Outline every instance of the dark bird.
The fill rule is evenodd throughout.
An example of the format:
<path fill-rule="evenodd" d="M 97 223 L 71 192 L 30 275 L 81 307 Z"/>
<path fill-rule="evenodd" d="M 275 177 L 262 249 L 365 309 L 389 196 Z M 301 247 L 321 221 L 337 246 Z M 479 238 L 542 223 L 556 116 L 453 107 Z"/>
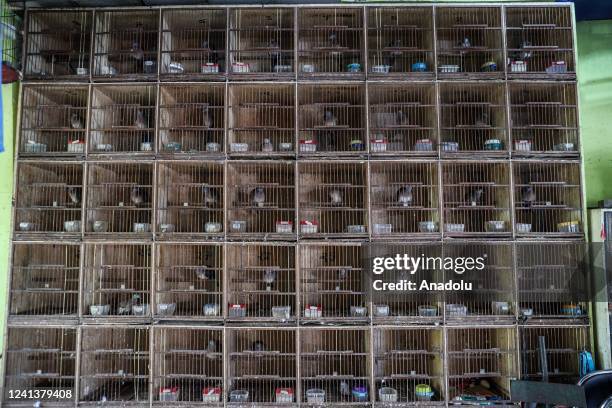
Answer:
<path fill-rule="evenodd" d="M 147 129 L 148 127 L 148 122 L 143 111 L 141 109 L 137 109 L 136 111 L 136 115 L 134 123 L 134 126 L 139 129 Z"/>
<path fill-rule="evenodd" d="M 216 192 L 211 187 L 205 186 L 202 188 L 203 200 L 203 204 L 207 207 L 214 207 L 218 202 L 218 196 Z"/>
<path fill-rule="evenodd" d="M 336 149 L 335 138 L 333 132 L 331 132 L 326 130 L 322 130 L 317 133 L 317 140 L 319 147 L 321 151 L 335 151 Z"/>
<path fill-rule="evenodd" d="M 264 138 L 261 148 L 262 152 L 273 152 L 274 150 L 274 146 L 270 139 L 268 138 Z"/>
<path fill-rule="evenodd" d="M 142 48 L 140 46 L 139 42 L 136 41 L 132 43 L 132 48 L 131 46 L 130 53 L 131 57 L 135 59 L 140 61 L 143 60 L 144 56 L 144 52 Z"/>
<path fill-rule="evenodd" d="M 257 187 L 252 190 L 250 195 L 251 197 L 251 203 L 259 207 L 263 207 L 265 203 L 266 197 L 265 191 L 263 187 Z"/>
<path fill-rule="evenodd" d="M 472 46 L 471 42 L 469 38 L 465 37 L 460 44 L 461 47 L 464 48 L 470 48 Z"/>
<path fill-rule="evenodd" d="M 402 110 L 398 110 L 396 113 L 396 124 L 399 125 L 406 125 L 408 121 L 408 118 L 406 114 Z"/>
<path fill-rule="evenodd" d="M 407 186 L 400 187 L 396 194 L 396 197 L 397 203 L 405 207 L 412 205 L 413 197 L 413 186 L 411 185 L 405 185 Z"/>
<path fill-rule="evenodd" d="M 483 189 L 481 188 L 476 188 L 469 193 L 467 199 L 468 203 L 473 206 L 479 205 L 481 202 L 483 194 Z"/>
<path fill-rule="evenodd" d="M 481 127 L 485 127 L 490 126 L 490 117 L 488 112 L 483 112 L 476 118 L 475 125 L 476 126 Z"/>
<path fill-rule="evenodd" d="M 533 186 L 526 186 L 522 188 L 521 199 L 525 206 L 529 207 L 530 206 L 534 204 L 536 200 L 536 194 L 534 189 Z"/>
<path fill-rule="evenodd" d="M 341 206 L 343 203 L 343 196 L 341 191 L 335 188 L 329 191 L 329 199 L 332 206 Z"/>
<path fill-rule="evenodd" d="M 219 57 L 217 52 L 213 44 L 206 40 L 203 40 L 201 46 L 202 50 L 208 51 L 208 62 L 214 63 L 218 63 Z"/>
<path fill-rule="evenodd" d="M 218 352 L 218 345 L 216 340 L 212 339 L 208 341 L 208 343 L 206 351 L 207 352 L 206 357 L 209 359 L 214 359 L 215 357 L 213 354 Z"/>
<path fill-rule="evenodd" d="M 70 124 L 72 129 L 83 129 L 84 125 L 84 124 L 80 116 L 75 112 L 71 114 L 70 120 Z"/>
<path fill-rule="evenodd" d="M 207 104 L 203 107 L 202 118 L 202 127 L 206 128 L 210 128 L 212 125 L 212 113 L 209 108 L 208 104 Z"/>
<path fill-rule="evenodd" d="M 213 270 L 206 266 L 199 266 L 201 267 L 197 267 L 195 271 L 196 273 L 197 278 L 201 280 L 213 280 L 215 277 L 215 273 Z"/>
<path fill-rule="evenodd" d="M 323 118 L 324 126 L 328 127 L 332 127 L 337 125 L 337 121 L 335 116 L 332 111 L 326 110 L 324 113 Z"/>
<path fill-rule="evenodd" d="M 272 70 L 273 70 L 275 66 L 283 65 L 282 62 L 280 47 L 277 41 L 274 38 L 269 41 L 268 47 L 270 50 L 269 54 L 270 56 L 270 61 Z"/>
<path fill-rule="evenodd" d="M 260 352 L 265 350 L 265 347 L 263 342 L 259 340 L 257 340 L 252 343 L 252 351 Z"/>
<path fill-rule="evenodd" d="M 338 42 L 338 37 L 336 32 L 333 31 L 329 33 L 328 40 L 331 47 L 336 47 L 339 45 Z"/>
<path fill-rule="evenodd" d="M 67 191 L 70 201 L 74 204 L 79 204 L 81 201 L 81 190 L 80 188 L 72 187 L 68 187 Z"/>
<path fill-rule="evenodd" d="M 138 206 L 147 202 L 146 197 L 146 190 L 140 187 L 133 187 L 130 193 L 130 199 L 132 203 Z"/>
<path fill-rule="evenodd" d="M 337 278 L 340 281 L 346 280 L 348 276 L 348 272 L 346 269 L 342 268 L 339 271 L 338 269 Z"/>

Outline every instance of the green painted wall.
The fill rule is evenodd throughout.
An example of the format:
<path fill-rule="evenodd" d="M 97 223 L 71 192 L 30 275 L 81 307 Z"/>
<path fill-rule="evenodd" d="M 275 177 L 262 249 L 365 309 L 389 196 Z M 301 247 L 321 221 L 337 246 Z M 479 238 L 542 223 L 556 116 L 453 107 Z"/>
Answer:
<path fill-rule="evenodd" d="M 612 19 L 599 21 L 581 22 L 577 24 L 578 46 L 578 72 L 580 92 L 580 111 L 582 146 L 585 170 L 587 206 L 596 206 L 598 200 L 607 197 L 612 198 Z"/>

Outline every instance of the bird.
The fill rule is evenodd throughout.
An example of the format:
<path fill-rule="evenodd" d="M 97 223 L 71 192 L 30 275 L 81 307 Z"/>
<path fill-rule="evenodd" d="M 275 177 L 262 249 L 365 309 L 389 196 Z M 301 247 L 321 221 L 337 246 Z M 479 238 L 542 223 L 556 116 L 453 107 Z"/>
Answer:
<path fill-rule="evenodd" d="M 206 351 L 207 352 L 206 357 L 209 359 L 213 359 L 215 358 L 214 353 L 216 353 L 218 349 L 218 345 L 216 340 L 212 339 L 208 341 L 208 343 Z"/>
<path fill-rule="evenodd" d="M 202 189 L 203 198 L 203 202 L 204 206 L 209 207 L 214 207 L 218 202 L 218 198 L 217 194 L 211 187 L 205 186 Z"/>
<path fill-rule="evenodd" d="M 79 188 L 73 187 L 68 187 L 67 191 L 70 201 L 74 204 L 79 204 L 81 201 L 81 191 Z"/>
<path fill-rule="evenodd" d="M 119 303 L 117 314 L 122 315 L 130 314 L 131 312 L 132 300 L 127 300 Z"/>
<path fill-rule="evenodd" d="M 146 202 L 146 190 L 140 187 L 136 186 L 132 188 L 130 195 L 130 199 L 132 203 L 138 206 Z"/>
<path fill-rule="evenodd" d="M 341 206 L 343 202 L 343 196 L 341 191 L 335 188 L 329 191 L 329 197 L 331 205 L 336 206 Z"/>
<path fill-rule="evenodd" d="M 277 275 L 276 271 L 267 269 L 269 270 L 265 270 L 263 278 L 263 280 L 266 284 L 266 289 L 269 290 L 271 289 L 271 285 L 276 281 Z"/>
<path fill-rule="evenodd" d="M 477 188 L 473 190 L 468 194 L 468 203 L 473 206 L 480 204 L 483 194 L 483 189 L 481 188 Z"/>
<path fill-rule="evenodd" d="M 208 51 L 208 60 L 207 62 L 213 63 L 217 63 L 219 59 L 217 52 L 213 44 L 206 40 L 203 40 L 201 44 L 201 48 L 204 50 Z"/>
<path fill-rule="evenodd" d="M 491 126 L 490 125 L 490 120 L 489 113 L 487 112 L 482 112 L 482 114 L 478 116 L 478 117 L 475 122 L 475 125 L 479 127 Z"/>
<path fill-rule="evenodd" d="M 257 340 L 252 343 L 252 351 L 260 352 L 265 350 L 265 347 L 263 342 L 259 340 Z"/>
<path fill-rule="evenodd" d="M 70 117 L 70 124 L 72 129 L 83 129 L 84 125 L 82 120 L 80 116 L 75 112 L 73 112 Z"/>
<path fill-rule="evenodd" d="M 336 32 L 335 31 L 331 31 L 328 37 L 328 40 L 331 47 L 337 47 L 338 45 L 338 37 Z"/>
<path fill-rule="evenodd" d="M 385 57 L 383 63 L 384 61 L 384 64 L 390 67 L 394 67 L 397 57 L 402 56 L 402 52 L 398 49 L 401 48 L 401 40 L 399 39 L 394 39 L 389 43 L 388 48 L 389 48 L 393 49 Z"/>
<path fill-rule="evenodd" d="M 536 200 L 536 194 L 534 189 L 533 186 L 526 186 L 522 188 L 521 199 L 525 206 L 529 207 L 530 206 L 534 204 Z"/>
<path fill-rule="evenodd" d="M 531 42 L 527 40 L 522 40 L 519 47 L 522 51 L 517 52 L 517 59 L 525 61 L 526 60 L 530 59 L 532 55 L 531 51 L 527 49 L 532 46 Z"/>
<path fill-rule="evenodd" d="M 257 206 L 259 207 L 263 207 L 265 203 L 266 197 L 265 191 L 263 187 L 257 187 L 252 190 L 250 195 L 252 204 Z"/>
<path fill-rule="evenodd" d="M 401 204 L 401 206 L 406 207 L 410 206 L 412 204 L 413 198 L 413 186 L 411 185 L 407 185 L 399 188 L 396 194 L 397 203 Z"/>
<path fill-rule="evenodd" d="M 402 110 L 398 110 L 396 113 L 396 121 L 397 125 L 404 125 L 408 122 L 407 117 L 407 116 Z"/>
<path fill-rule="evenodd" d="M 340 384 L 340 394 L 344 396 L 349 396 L 351 395 L 351 391 L 350 387 L 346 381 L 342 380 Z"/>
<path fill-rule="evenodd" d="M 140 46 L 139 42 L 135 41 L 134 41 L 131 46 L 130 53 L 131 57 L 136 60 L 143 60 L 144 56 L 144 52 L 142 48 Z"/>
<path fill-rule="evenodd" d="M 323 116 L 324 126 L 328 127 L 332 127 L 337 125 L 337 121 L 335 116 L 332 111 L 326 110 Z"/>
<path fill-rule="evenodd" d="M 465 37 L 460 44 L 462 48 L 470 48 L 472 46 L 471 43 L 470 39 L 467 37 Z"/>
<path fill-rule="evenodd" d="M 203 280 L 213 280 L 215 277 L 215 273 L 213 270 L 206 266 L 201 266 L 196 268 L 196 275 L 198 279 Z"/>
<path fill-rule="evenodd" d="M 347 269 L 343 268 L 342 268 L 338 270 L 337 275 L 337 279 L 340 281 L 346 280 L 348 276 L 348 272 Z"/>
<path fill-rule="evenodd" d="M 262 152 L 273 152 L 274 150 L 274 146 L 270 139 L 265 137 L 262 143 L 262 147 L 261 148 Z"/>
<path fill-rule="evenodd" d="M 317 132 L 317 136 L 316 138 L 318 143 L 318 147 L 322 151 L 335 151 L 336 149 L 335 142 L 335 138 L 332 131 L 325 130 L 321 130 Z"/>
<path fill-rule="evenodd" d="M 212 119 L 212 112 L 210 112 L 210 110 L 208 106 L 208 104 L 206 104 L 203 109 L 202 123 L 202 127 L 206 128 L 210 128 L 212 125 L 213 120 Z"/>
<path fill-rule="evenodd" d="M 136 117 L 134 122 L 134 126 L 139 129 L 146 129 L 148 128 L 148 124 L 144 113 L 141 109 L 137 109 L 136 112 Z"/>
<path fill-rule="evenodd" d="M 276 66 L 282 65 L 280 47 L 277 41 L 274 38 L 269 41 L 268 48 L 271 49 L 270 53 L 270 60 L 272 70 Z"/>

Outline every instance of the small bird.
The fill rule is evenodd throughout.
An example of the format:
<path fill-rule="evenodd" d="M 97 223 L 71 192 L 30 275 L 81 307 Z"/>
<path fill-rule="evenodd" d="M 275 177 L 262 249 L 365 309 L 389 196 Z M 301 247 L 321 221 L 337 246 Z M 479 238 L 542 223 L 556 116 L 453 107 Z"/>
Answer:
<path fill-rule="evenodd" d="M 201 49 L 208 51 L 208 60 L 207 62 L 215 63 L 216 64 L 217 63 L 219 59 L 217 51 L 215 51 L 215 48 L 213 44 L 206 40 L 203 40 L 201 44 Z"/>
<path fill-rule="evenodd" d="M 131 313 L 132 300 L 128 300 L 120 302 L 117 310 L 117 314 L 122 315 L 126 315 Z"/>
<path fill-rule="evenodd" d="M 70 117 L 70 124 L 72 129 L 83 129 L 84 125 L 82 120 L 80 116 L 75 112 L 73 112 Z"/>
<path fill-rule="evenodd" d="M 203 109 L 202 123 L 202 127 L 206 128 L 210 128 L 212 125 L 213 120 L 212 119 L 212 111 L 211 113 L 207 103 L 206 105 Z"/>
<path fill-rule="evenodd" d="M 266 284 L 266 290 L 271 290 L 272 285 L 275 281 L 277 277 L 277 275 L 276 271 L 272 270 L 266 270 L 264 273 L 263 280 Z"/>
<path fill-rule="evenodd" d="M 207 207 L 214 207 L 218 202 L 218 198 L 217 194 L 211 187 L 205 186 L 202 188 L 203 200 L 203 204 Z"/>
<path fill-rule="evenodd" d="M 70 201 L 74 204 L 79 204 L 81 201 L 81 191 L 79 188 L 73 187 L 68 187 L 67 191 Z"/>
<path fill-rule="evenodd" d="M 482 114 L 478 116 L 478 117 L 475 122 L 475 126 L 480 127 L 485 127 L 490 126 L 490 117 L 488 112 L 482 112 Z"/>
<path fill-rule="evenodd" d="M 402 110 L 398 110 L 396 113 L 396 124 L 399 125 L 403 125 L 407 124 L 408 120 L 407 116 Z"/>
<path fill-rule="evenodd" d="M 465 37 L 460 44 L 462 48 L 470 48 L 472 46 L 471 43 L 470 39 L 467 37 Z"/>
<path fill-rule="evenodd" d="M 271 49 L 270 54 L 269 52 L 270 58 L 271 67 L 273 70 L 275 66 L 282 65 L 280 47 L 277 41 L 274 38 L 269 41 L 268 48 Z"/>
<path fill-rule="evenodd" d="M 259 340 L 257 340 L 252 343 L 252 351 L 260 352 L 265 350 L 265 347 L 263 342 Z"/>
<path fill-rule="evenodd" d="M 520 49 L 524 51 L 519 51 L 517 54 L 518 59 L 521 60 L 525 61 L 531 58 L 532 54 L 530 50 L 527 50 L 532 46 L 531 42 L 527 40 L 523 40 L 520 44 Z"/>
<path fill-rule="evenodd" d="M 272 142 L 271 142 L 269 138 L 264 138 L 263 143 L 262 141 L 262 146 L 261 148 L 262 152 L 273 152 L 274 150 L 274 146 Z"/>
<path fill-rule="evenodd" d="M 522 190 L 521 199 L 525 206 L 529 207 L 535 203 L 536 201 L 536 194 L 534 189 L 533 186 L 526 186 L 522 188 Z"/>
<path fill-rule="evenodd" d="M 140 187 L 133 187 L 130 194 L 130 199 L 132 203 L 138 206 L 146 202 L 146 190 Z"/>
<path fill-rule="evenodd" d="M 341 191 L 337 189 L 333 189 L 329 191 L 329 197 L 331 205 L 336 206 L 341 206 L 343 202 L 343 196 Z"/>
<path fill-rule="evenodd" d="M 351 390 L 349 385 L 343 379 L 340 384 L 340 394 L 344 396 L 350 396 L 351 394 Z"/>
<path fill-rule="evenodd" d="M 318 146 L 321 151 L 335 151 L 336 147 L 335 138 L 332 132 L 326 130 L 322 130 L 317 133 L 317 138 Z"/>
<path fill-rule="evenodd" d="M 340 281 L 346 280 L 348 277 L 348 272 L 345 268 L 341 268 L 339 271 L 338 269 L 337 278 Z"/>
<path fill-rule="evenodd" d="M 217 352 L 218 348 L 217 340 L 211 339 L 208 343 L 206 351 L 207 352 L 206 357 L 209 359 L 214 359 L 215 357 L 213 354 Z"/>
<path fill-rule="evenodd" d="M 324 126 L 328 127 L 332 127 L 337 125 L 337 121 L 335 116 L 332 111 L 326 110 L 323 116 Z"/>
<path fill-rule="evenodd" d="M 136 113 L 136 117 L 134 122 L 134 126 L 139 129 L 146 129 L 148 128 L 148 124 L 144 113 L 141 109 L 137 109 Z"/>
<path fill-rule="evenodd" d="M 331 31 L 328 37 L 328 40 L 331 47 L 336 47 L 339 45 L 338 42 L 338 37 L 336 32 L 335 31 Z"/>
<path fill-rule="evenodd" d="M 483 194 L 483 189 L 481 188 L 476 188 L 469 193 L 467 199 L 468 197 L 468 202 L 471 206 L 475 206 L 479 204 L 480 204 Z"/>
<path fill-rule="evenodd" d="M 143 60 L 144 56 L 144 52 L 142 48 L 140 46 L 139 42 L 136 41 L 132 43 L 132 46 L 130 50 L 130 54 L 133 59 L 138 60 Z"/>
<path fill-rule="evenodd" d="M 198 279 L 203 280 L 213 280 L 215 277 L 215 273 L 213 270 L 206 266 L 201 266 L 196 268 L 196 275 Z"/>
<path fill-rule="evenodd" d="M 408 185 L 400 187 L 396 194 L 397 203 L 401 204 L 403 207 L 407 207 L 411 205 L 413 200 L 413 186 L 411 185 Z"/>
<path fill-rule="evenodd" d="M 252 204 L 257 206 L 259 207 L 263 207 L 265 203 L 266 197 L 265 191 L 263 187 L 255 187 L 251 192 L 251 200 Z"/>

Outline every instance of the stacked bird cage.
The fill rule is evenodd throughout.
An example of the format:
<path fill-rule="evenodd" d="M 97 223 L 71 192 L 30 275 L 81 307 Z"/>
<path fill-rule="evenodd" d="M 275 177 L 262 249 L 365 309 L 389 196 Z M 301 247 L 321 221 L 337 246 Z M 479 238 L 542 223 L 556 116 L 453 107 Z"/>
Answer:
<path fill-rule="evenodd" d="M 24 86 L 22 104 L 20 134 L 18 151 L 21 157 L 34 156 L 72 156 L 79 157 L 85 155 L 85 147 L 89 99 L 89 86 L 28 85 Z"/>
<path fill-rule="evenodd" d="M 19 163 L 16 195 L 15 222 L 15 233 L 19 236 L 66 235 L 80 238 L 82 231 L 82 217 L 83 165 L 75 162 L 24 162 Z"/>
<path fill-rule="evenodd" d="M 224 292 L 224 247 L 220 244 L 162 243 L 156 245 L 156 263 L 154 271 L 155 291 L 155 304 L 154 315 L 161 319 L 202 320 L 220 320 L 223 316 Z"/>
<path fill-rule="evenodd" d="M 93 15 L 92 11 L 57 11 L 33 10 L 28 13 L 27 33 L 26 31 L 27 42 L 25 53 L 25 65 L 24 78 L 29 79 L 37 79 L 46 80 L 51 79 L 80 80 L 88 80 L 90 76 L 90 63 L 92 19 Z"/>
<path fill-rule="evenodd" d="M 228 406 L 259 406 L 263 405 L 282 406 L 295 406 L 297 388 L 297 329 L 283 328 L 244 328 L 234 328 L 226 330 L 227 357 L 228 361 L 227 365 L 228 375 L 227 382 Z"/>
<path fill-rule="evenodd" d="M 196 80 L 201 79 L 222 80 L 226 71 L 225 63 L 227 10 L 220 8 L 218 9 L 170 9 L 162 10 L 160 78 L 174 80 Z"/>
<path fill-rule="evenodd" d="M 205 327 L 168 326 L 154 328 L 152 333 L 153 341 L 153 405 L 164 405 L 178 401 L 207 406 L 222 406 L 222 396 L 224 380 L 224 342 L 223 329 L 216 327 Z"/>
<path fill-rule="evenodd" d="M 81 330 L 80 363 L 79 402 L 83 404 L 124 404 L 145 403 L 149 402 L 150 372 L 150 328 L 134 326 L 115 325 L 103 327 L 87 326 Z"/>
<path fill-rule="evenodd" d="M 194 85 L 180 84 L 160 86 L 159 118 L 158 125 L 158 143 L 157 150 L 161 156 L 170 158 L 189 157 L 195 155 L 220 156 L 224 153 L 225 141 L 224 133 L 225 127 L 225 86 L 221 84 Z"/>
<path fill-rule="evenodd" d="M 231 321 L 266 321 L 284 323 L 295 321 L 297 301 L 296 296 L 296 266 L 295 262 L 296 250 L 295 245 L 282 244 L 242 243 L 228 246 L 227 251 L 227 278 L 226 283 L 227 309 L 226 318 Z"/>
<path fill-rule="evenodd" d="M 242 9 L 238 8 L 230 10 L 228 37 L 229 46 L 228 65 L 231 67 L 229 71 L 232 79 L 291 79 L 295 78 L 294 47 L 295 43 L 294 38 L 295 33 L 294 10 L 290 8 L 278 8 Z"/>
<path fill-rule="evenodd" d="M 291 85 L 260 84 L 239 85 L 233 84 L 229 88 L 228 119 L 228 153 L 232 156 L 240 157 L 271 156 L 280 156 L 295 157 L 295 87 Z"/>
<path fill-rule="evenodd" d="M 430 78 L 434 77 L 433 29 L 433 10 L 428 7 L 369 7 L 367 12 L 368 78 L 393 79 L 405 78 L 406 75 L 419 79 Z"/>
<path fill-rule="evenodd" d="M 157 207 L 156 222 L 156 233 L 158 237 L 171 239 L 181 237 L 205 236 L 211 238 L 218 238 L 223 236 L 224 214 L 224 167 L 222 163 L 216 162 L 166 161 L 168 162 L 158 162 L 156 190 Z"/>
<path fill-rule="evenodd" d="M 152 249 L 150 244 L 126 243 L 90 243 L 85 246 L 83 280 L 82 285 L 81 314 L 93 322 L 97 320 L 109 322 L 108 317 L 112 317 L 111 321 L 141 321 L 151 316 L 151 265 Z"/>
<path fill-rule="evenodd" d="M 76 317 L 78 313 L 78 303 L 80 284 L 80 245 L 64 243 L 59 244 L 49 243 L 20 243 L 13 246 L 12 265 L 13 270 L 10 294 L 10 315 L 17 317 L 21 316 Z"/>
<path fill-rule="evenodd" d="M 364 41 L 363 12 L 362 8 L 343 7 L 341 8 L 303 8 L 298 10 L 298 77 L 308 79 L 318 78 L 327 79 L 363 79 L 365 58 L 364 51 Z"/>

